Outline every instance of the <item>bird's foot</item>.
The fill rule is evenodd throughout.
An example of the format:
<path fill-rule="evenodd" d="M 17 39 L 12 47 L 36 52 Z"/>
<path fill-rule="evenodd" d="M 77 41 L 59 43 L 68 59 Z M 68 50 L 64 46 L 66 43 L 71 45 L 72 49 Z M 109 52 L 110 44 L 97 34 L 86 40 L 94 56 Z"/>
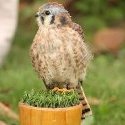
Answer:
<path fill-rule="evenodd" d="M 55 88 L 51 90 L 53 91 L 59 91 L 59 88 L 58 87 L 53 87 Z"/>
<path fill-rule="evenodd" d="M 64 93 L 74 91 L 73 89 L 69 89 L 69 90 L 65 88 L 60 89 L 57 87 L 56 87 L 52 90 L 55 91 L 56 91 Z"/>

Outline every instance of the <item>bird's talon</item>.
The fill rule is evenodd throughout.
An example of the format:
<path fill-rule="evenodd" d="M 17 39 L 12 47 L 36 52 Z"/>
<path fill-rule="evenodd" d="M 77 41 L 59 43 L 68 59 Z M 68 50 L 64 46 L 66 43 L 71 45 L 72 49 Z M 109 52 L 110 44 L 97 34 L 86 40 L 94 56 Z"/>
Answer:
<path fill-rule="evenodd" d="M 57 88 L 59 87 L 55 87 L 52 91 L 65 93 L 68 92 L 75 91 L 72 89 L 69 90 L 65 88 L 61 89 Z"/>
<path fill-rule="evenodd" d="M 59 91 L 59 88 L 58 87 L 54 87 L 56 88 L 52 89 L 52 91 Z"/>

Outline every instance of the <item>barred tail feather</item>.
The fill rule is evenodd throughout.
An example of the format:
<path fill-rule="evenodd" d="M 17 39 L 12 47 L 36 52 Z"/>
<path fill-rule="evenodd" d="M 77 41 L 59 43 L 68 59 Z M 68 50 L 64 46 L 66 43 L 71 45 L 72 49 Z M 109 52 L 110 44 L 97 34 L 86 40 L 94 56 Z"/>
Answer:
<path fill-rule="evenodd" d="M 81 85 L 80 84 L 77 88 L 77 91 L 79 95 L 80 102 L 81 102 L 83 106 L 82 113 L 82 119 L 83 119 L 87 116 L 93 115 L 92 114 L 92 112 L 89 104 L 86 97 L 83 89 Z"/>
<path fill-rule="evenodd" d="M 80 86 L 81 88 L 82 93 L 84 98 L 84 100 L 81 100 L 81 101 L 83 105 L 83 114 L 85 114 L 85 117 L 91 115 L 92 115 L 92 111 L 86 97 L 83 89 L 82 86 Z"/>

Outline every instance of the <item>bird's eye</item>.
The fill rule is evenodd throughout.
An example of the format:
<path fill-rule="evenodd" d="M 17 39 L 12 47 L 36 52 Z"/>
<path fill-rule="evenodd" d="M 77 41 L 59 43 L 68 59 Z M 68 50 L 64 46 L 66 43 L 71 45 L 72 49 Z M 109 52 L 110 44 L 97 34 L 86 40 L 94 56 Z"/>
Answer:
<path fill-rule="evenodd" d="M 46 10 L 45 13 L 46 15 L 50 15 L 50 11 Z"/>

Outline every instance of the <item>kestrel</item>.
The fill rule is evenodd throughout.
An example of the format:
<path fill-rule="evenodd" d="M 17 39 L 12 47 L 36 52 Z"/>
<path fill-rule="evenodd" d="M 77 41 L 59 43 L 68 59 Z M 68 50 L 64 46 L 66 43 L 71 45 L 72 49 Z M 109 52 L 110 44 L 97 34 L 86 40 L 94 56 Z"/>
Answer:
<path fill-rule="evenodd" d="M 84 80 L 86 72 L 87 67 L 91 59 L 92 58 L 91 53 L 86 44 L 84 41 L 83 35 L 83 31 L 80 25 L 77 24 L 73 22 L 70 15 L 66 9 L 60 4 L 56 3 L 47 3 L 40 7 L 36 15 L 37 20 L 38 24 L 38 30 L 32 44 L 30 52 L 31 57 L 33 66 L 42 80 L 43 80 L 47 89 L 52 89 L 56 87 L 61 88 L 74 89 L 78 92 L 80 101 L 82 102 L 83 106 L 82 116 L 84 117 L 91 113 L 91 110 L 87 100 L 84 93 L 81 83 Z"/>

